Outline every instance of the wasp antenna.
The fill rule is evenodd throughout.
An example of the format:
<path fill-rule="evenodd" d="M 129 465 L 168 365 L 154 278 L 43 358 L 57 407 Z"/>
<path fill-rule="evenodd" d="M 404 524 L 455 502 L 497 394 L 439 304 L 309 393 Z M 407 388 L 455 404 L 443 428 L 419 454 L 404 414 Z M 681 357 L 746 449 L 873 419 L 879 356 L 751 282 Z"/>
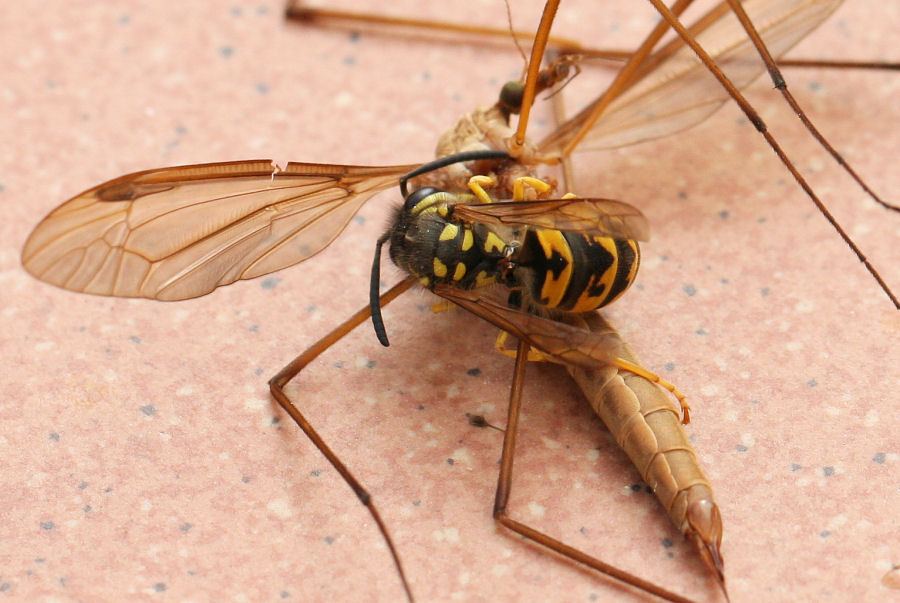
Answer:
<path fill-rule="evenodd" d="M 482 150 L 466 151 L 444 156 L 424 164 L 406 174 L 399 179 L 400 190 L 404 199 L 409 196 L 407 185 L 408 181 L 417 176 L 457 163 L 462 163 L 470 161 L 493 160 L 499 160 L 510 159 L 510 155 L 506 151 L 494 149 L 486 149 Z"/>
<path fill-rule="evenodd" d="M 389 343 L 381 312 L 380 295 L 380 263 L 382 246 L 389 236 L 390 231 L 378 239 L 376 244 L 374 260 L 372 266 L 370 281 L 370 293 L 369 291 L 371 316 L 374 330 L 379 341 L 384 347 L 389 347 Z"/>

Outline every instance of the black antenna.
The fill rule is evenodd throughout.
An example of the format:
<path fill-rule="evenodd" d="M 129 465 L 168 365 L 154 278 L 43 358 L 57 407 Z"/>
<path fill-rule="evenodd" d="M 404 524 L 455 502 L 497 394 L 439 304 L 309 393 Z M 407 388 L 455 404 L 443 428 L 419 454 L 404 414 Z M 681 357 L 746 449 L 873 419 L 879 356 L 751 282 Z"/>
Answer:
<path fill-rule="evenodd" d="M 405 200 L 408 196 L 407 181 L 415 177 L 456 163 L 472 161 L 496 159 L 496 160 L 511 159 L 510 155 L 504 150 L 491 150 L 481 150 L 461 152 L 441 157 L 425 164 L 413 170 L 400 178 L 399 182 L 401 193 Z"/>
<path fill-rule="evenodd" d="M 389 230 L 377 240 L 374 259 L 371 270 L 369 298 L 370 296 L 370 308 L 373 325 L 376 335 L 379 341 L 383 346 L 388 347 L 389 343 L 381 312 L 380 299 L 380 268 L 381 252 L 383 244 L 387 241 L 391 233 Z"/>

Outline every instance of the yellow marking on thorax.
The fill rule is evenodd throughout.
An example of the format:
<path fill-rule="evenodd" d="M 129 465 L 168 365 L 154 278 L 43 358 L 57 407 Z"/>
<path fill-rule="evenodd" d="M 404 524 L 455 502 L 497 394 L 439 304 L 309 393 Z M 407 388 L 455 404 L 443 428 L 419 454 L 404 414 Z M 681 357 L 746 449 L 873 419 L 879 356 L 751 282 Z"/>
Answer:
<path fill-rule="evenodd" d="M 459 231 L 459 227 L 455 224 L 451 223 L 447 223 L 439 236 L 439 241 L 446 241 L 455 239 L 457 236 Z"/>
<path fill-rule="evenodd" d="M 506 243 L 497 235 L 493 232 L 488 232 L 484 242 L 484 250 L 488 253 L 492 253 L 495 251 L 499 252 L 506 248 Z"/>
<path fill-rule="evenodd" d="M 436 277 L 441 278 L 445 277 L 448 271 L 447 267 L 439 258 L 435 257 L 433 260 L 433 272 Z"/>
<path fill-rule="evenodd" d="M 460 249 L 465 252 L 469 250 L 474 245 L 474 239 L 472 231 L 468 229 L 465 229 L 463 235 L 463 239 Z"/>
<path fill-rule="evenodd" d="M 486 271 L 480 271 L 476 277 L 475 282 L 475 287 L 481 287 L 493 284 L 495 280 L 493 276 L 489 276 Z"/>
<path fill-rule="evenodd" d="M 540 230 L 535 233 L 545 255 L 548 260 L 552 259 L 554 250 L 565 260 L 566 264 L 555 279 L 553 272 L 548 269 L 541 291 L 541 299 L 546 301 L 547 307 L 558 307 L 562 300 L 570 280 L 573 268 L 573 260 L 569 246 L 560 230 Z"/>
<path fill-rule="evenodd" d="M 460 281 L 464 276 L 466 272 L 466 266 L 463 262 L 459 262 L 456 267 L 453 276 L 453 281 Z"/>

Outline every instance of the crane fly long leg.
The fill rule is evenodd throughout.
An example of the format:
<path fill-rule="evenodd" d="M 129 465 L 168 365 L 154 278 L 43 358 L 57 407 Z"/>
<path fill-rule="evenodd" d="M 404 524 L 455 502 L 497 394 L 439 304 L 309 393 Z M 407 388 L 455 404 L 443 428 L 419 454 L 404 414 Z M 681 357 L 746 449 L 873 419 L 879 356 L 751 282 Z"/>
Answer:
<path fill-rule="evenodd" d="M 373 518 L 386 543 L 402 583 L 407 599 L 413 602 L 413 596 L 402 566 L 398 553 L 385 525 L 371 499 L 370 495 L 326 443 L 287 395 L 283 388 L 290 381 L 304 368 L 326 350 L 371 316 L 370 306 L 368 304 L 311 346 L 269 380 L 271 394 L 282 408 L 294 421 L 333 466 L 351 488 Z M 382 306 L 389 303 L 412 286 L 415 281 L 411 279 L 405 279 L 390 289 L 379 298 Z"/>
<path fill-rule="evenodd" d="M 727 1 L 753 43 L 766 66 L 774 85 L 780 92 L 793 111 L 813 137 L 874 201 L 886 208 L 895 211 L 900 211 L 900 207 L 888 203 L 883 200 L 873 191 L 869 187 L 836 150 L 824 137 L 809 119 L 794 97 L 790 92 L 786 81 L 782 75 L 775 61 L 746 12 L 739 2 L 732 0 Z M 834 225 L 834 220 L 824 208 L 820 208 L 826 214 L 826 218 Z M 856 251 L 855 247 L 851 243 L 851 247 Z M 861 261 L 866 261 L 861 257 Z"/>
<path fill-rule="evenodd" d="M 511 35 L 517 38 L 526 40 L 535 38 L 531 31 L 522 31 L 478 25 L 464 24 L 413 18 L 382 15 L 318 7 L 304 6 L 302 0 L 290 0 L 285 9 L 285 17 L 290 20 L 305 22 L 312 22 L 319 20 L 353 23 L 361 23 L 461 33 L 507 41 Z M 551 44 L 559 48 L 575 49 L 580 46 L 578 42 L 561 37 L 554 36 L 549 39 Z"/>
<path fill-rule="evenodd" d="M 606 563 L 508 516 L 507 507 L 511 491 L 512 473 L 522 394 L 530 346 L 526 341 L 520 339 L 516 351 L 516 360 L 510 392 L 507 423 L 505 431 L 493 515 L 497 522 L 508 529 L 569 559 L 624 583 L 635 587 L 666 600 L 685 603 L 690 600 Z"/>
<path fill-rule="evenodd" d="M 663 18 L 695 53 L 739 106 L 750 121 L 765 139 L 795 180 L 823 215 L 870 273 L 896 308 L 900 310 L 900 301 L 884 281 L 879 273 L 828 210 L 769 131 L 763 120 L 752 106 L 707 53 L 696 41 L 679 20 L 665 5 L 661 0 L 650 0 Z M 837 159 L 843 167 L 847 164 L 841 159 Z M 852 169 L 847 172 L 852 174 Z"/>

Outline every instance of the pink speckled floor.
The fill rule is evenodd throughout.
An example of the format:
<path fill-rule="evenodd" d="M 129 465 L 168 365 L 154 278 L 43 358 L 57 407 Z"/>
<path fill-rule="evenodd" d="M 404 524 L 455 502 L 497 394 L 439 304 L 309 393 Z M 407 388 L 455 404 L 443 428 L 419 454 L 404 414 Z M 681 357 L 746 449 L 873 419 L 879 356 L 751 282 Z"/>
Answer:
<path fill-rule="evenodd" d="M 508 49 L 284 24 L 278 0 L 84 3 L 0 3 L 0 200 L 5 211 L 0 227 L 0 352 L 5 363 L 0 388 L 0 597 L 23 600 L 396 600 L 402 596 L 391 562 L 368 516 L 319 453 L 272 407 L 265 381 L 293 356 L 365 302 L 368 265 L 390 196 L 369 203 L 334 247 L 299 267 L 176 305 L 71 294 L 33 280 L 19 265 L 20 248 L 33 225 L 58 203 L 89 186 L 130 171 L 166 165 L 260 157 L 367 164 L 409 163 L 428 159 L 437 134 L 474 105 L 491 102 L 501 82 L 518 76 L 522 60 Z M 637 286 L 608 313 L 644 360 L 687 393 L 694 407 L 693 441 L 719 497 L 725 521 L 727 577 L 733 601 L 900 600 L 880 579 L 900 559 L 899 314 L 731 105 L 683 135 L 579 160 L 579 192 L 623 199 L 642 207 L 654 228 Z M 385 313 L 394 346 L 383 350 L 366 326 L 332 351 L 290 390 L 323 434 L 372 493 L 400 549 L 413 589 L 421 600 L 632 600 L 608 580 L 572 568 L 497 531 L 490 516 L 501 435 L 468 426 L 465 413 L 480 413 L 502 425 L 511 361 L 490 351 L 495 332 L 458 311 L 431 317 L 426 296 L 412 292 Z M 623 568 L 698 600 L 721 600 L 707 575 L 652 497 L 629 489 L 639 478 L 557 366 L 530 369 L 512 514 Z M 894 74 L 791 70 L 787 77 L 812 117 L 874 188 L 897 202 L 900 174 L 897 168 L 900 79 Z M 803 134 L 764 81 L 749 92 L 765 118 L 896 292 L 900 289 L 900 218 L 873 205 Z M 896 34 L 900 5 L 863 0 L 846 5 L 792 55 L 898 60 Z M 558 32 L 599 45 L 625 45 L 653 19 L 639 2 L 610 13 L 597 2 L 565 1 Z M 393 3 L 397 10 L 503 24 L 502 1 L 456 7 L 408 1 Z M 512 9 L 524 29 L 535 23 L 541 3 L 533 0 Z"/>

